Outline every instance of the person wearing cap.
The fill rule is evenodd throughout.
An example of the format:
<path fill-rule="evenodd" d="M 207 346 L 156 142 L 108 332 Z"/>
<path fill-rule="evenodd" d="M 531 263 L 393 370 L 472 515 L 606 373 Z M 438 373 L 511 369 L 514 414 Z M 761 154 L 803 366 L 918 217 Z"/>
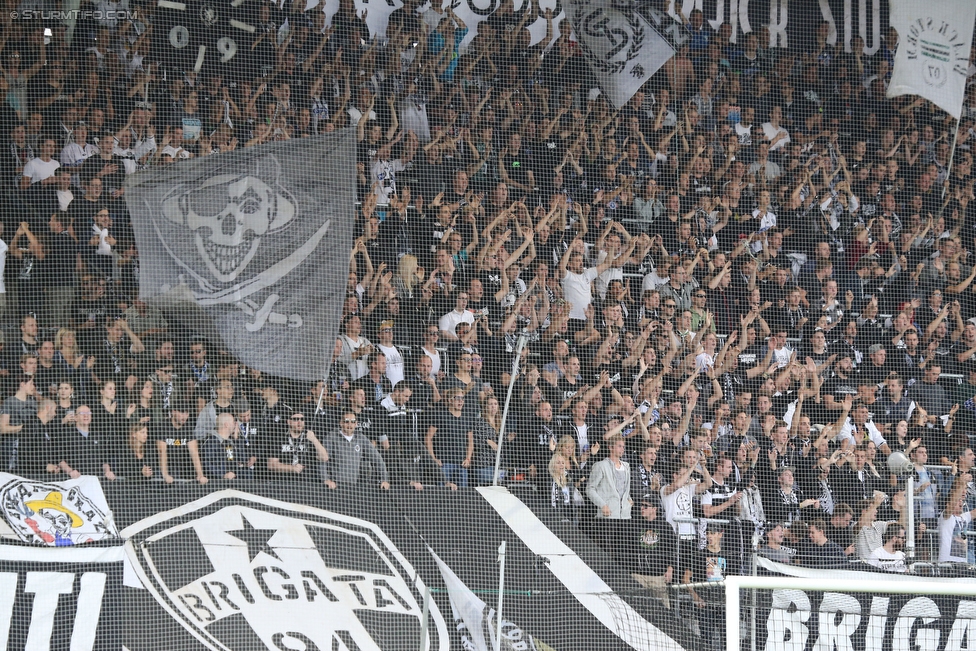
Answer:
<path fill-rule="evenodd" d="M 320 481 L 324 476 L 321 464 L 327 463 L 330 458 L 328 452 L 312 430 L 306 428 L 304 413 L 293 409 L 287 420 L 287 431 L 283 434 L 279 434 L 276 439 L 267 441 L 267 468 L 273 481 L 279 478 L 311 482 Z M 356 418 L 354 414 L 350 415 L 352 430 L 355 430 Z M 242 449 L 241 456 L 246 453 Z M 319 469 L 314 468 L 318 465 Z"/>

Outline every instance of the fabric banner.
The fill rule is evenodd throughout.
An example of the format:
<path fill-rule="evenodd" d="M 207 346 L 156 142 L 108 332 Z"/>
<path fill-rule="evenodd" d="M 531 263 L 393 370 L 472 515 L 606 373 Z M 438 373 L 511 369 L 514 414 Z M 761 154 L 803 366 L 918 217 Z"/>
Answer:
<path fill-rule="evenodd" d="M 619 4 L 609 4 L 595 0 L 568 0 L 566 4 L 567 18 L 579 43 L 581 51 L 591 71 L 612 104 L 618 108 L 622 107 L 660 67 L 674 55 L 675 50 L 666 38 L 638 12 L 635 5 Z"/>
<path fill-rule="evenodd" d="M 0 473 L 0 506 L 3 515 L 0 525 L 0 537 L 41 545 L 63 547 L 118 538 L 113 516 L 98 479 L 89 475 L 61 482 L 36 481 L 5 473 Z"/>
<path fill-rule="evenodd" d="M 502 637 L 500 645 L 496 646 L 498 635 L 496 610 L 477 597 L 435 553 L 431 551 L 448 590 L 456 630 L 460 633 L 462 647 L 476 651 L 492 651 L 496 649 L 503 651 L 553 651 L 548 645 L 523 632 L 516 624 L 503 618 L 501 624 Z"/>
<path fill-rule="evenodd" d="M 959 649 L 970 648 L 976 632 L 976 602 L 973 598 L 948 595 L 874 594 L 851 592 L 831 592 L 785 589 L 768 591 L 756 590 L 758 608 L 756 614 L 757 648 L 767 651 L 813 651 L 817 649 Z M 837 578 L 839 587 L 855 585 L 858 579 L 901 581 L 918 581 L 919 577 L 910 577 L 891 573 L 842 570 L 815 570 L 786 565 L 760 558 L 756 561 L 761 575 Z M 971 584 L 974 578 L 942 578 L 938 580 Z M 746 605 L 742 617 L 748 621 L 750 609 Z M 749 596 L 743 596 L 743 604 L 751 603 Z"/>
<path fill-rule="evenodd" d="M 257 149 L 243 149 L 152 169 L 148 172 L 129 176 L 125 195 L 140 253 L 140 296 L 213 341 L 217 341 L 248 366 L 266 373 L 302 380 L 322 380 L 328 368 L 332 346 L 321 343 L 335 340 L 345 288 L 354 217 L 355 193 L 355 130 L 347 129 L 333 134 L 266 144 Z"/>
<path fill-rule="evenodd" d="M 912 93 L 931 101 L 958 120 L 964 99 L 976 11 L 976 3 L 971 0 L 891 0 L 891 25 L 898 31 L 899 41 L 887 94 L 889 98 Z"/>
<path fill-rule="evenodd" d="M 555 575 L 571 565 L 551 562 L 523 543 L 503 516 L 479 492 L 436 489 L 370 495 L 287 482 L 243 484 L 213 482 L 204 487 L 182 483 L 151 490 L 118 483 L 105 487 L 126 539 L 126 555 L 131 564 L 123 594 L 140 625 L 120 627 L 125 646 L 132 651 L 270 649 L 367 650 L 419 649 L 424 598 L 429 587 L 426 648 L 432 651 L 472 650 L 470 633 L 480 629 L 489 648 L 498 620 L 483 603 L 497 600 L 499 543 L 507 541 L 502 636 L 514 650 L 531 649 L 530 638 L 538 651 L 570 651 L 586 640 L 586 648 L 679 651 L 692 647 L 690 631 L 680 631 L 689 642 L 660 644 L 650 623 L 676 631 L 672 613 L 645 596 L 627 601 L 643 588 L 574 528 L 558 524 L 562 553 L 572 557 L 576 573 L 602 577 L 595 593 L 583 598 L 598 601 L 609 617 L 601 619 Z M 469 628 L 451 616 L 453 602 L 486 615 L 482 629 Z M 534 517 L 534 533 L 551 550 L 555 535 Z M 452 574 L 442 573 L 430 551 L 442 559 Z M 477 523 L 477 534 L 459 523 Z M 532 512 L 519 511 L 510 517 L 523 519 Z M 624 643 L 620 628 L 629 629 Z"/>
<path fill-rule="evenodd" d="M 0 649 L 41 649 L 52 651 L 118 651 L 120 627 L 128 613 L 122 612 L 123 551 L 121 546 L 53 549 L 8 545 L 0 545 Z"/>

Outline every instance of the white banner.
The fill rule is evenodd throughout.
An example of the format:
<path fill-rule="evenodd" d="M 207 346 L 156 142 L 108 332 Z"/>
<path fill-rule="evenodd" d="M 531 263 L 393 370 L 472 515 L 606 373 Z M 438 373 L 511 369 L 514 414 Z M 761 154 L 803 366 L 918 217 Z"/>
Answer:
<path fill-rule="evenodd" d="M 912 94 L 928 99 L 958 120 L 960 116 L 965 90 L 976 9 L 976 3 L 971 0 L 891 0 L 890 23 L 899 33 L 899 43 L 887 92 L 888 97 Z"/>
<path fill-rule="evenodd" d="M 618 108 L 623 106 L 659 68 L 673 56 L 674 50 L 670 43 L 637 12 L 634 6 L 615 6 L 592 0 L 567 0 L 568 18 L 585 59 L 611 103 Z"/>
<path fill-rule="evenodd" d="M 85 476 L 60 482 L 31 480 L 6 473 L 0 473 L 0 506 L 3 518 L 0 524 L 0 538 L 14 538 L 27 542 L 55 547 L 63 547 L 119 537 L 114 520 L 98 479 L 92 476 Z"/>

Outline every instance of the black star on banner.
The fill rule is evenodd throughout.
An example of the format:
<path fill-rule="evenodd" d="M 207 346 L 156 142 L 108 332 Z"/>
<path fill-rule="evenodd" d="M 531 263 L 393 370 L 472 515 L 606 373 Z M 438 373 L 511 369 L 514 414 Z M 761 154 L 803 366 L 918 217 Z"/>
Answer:
<path fill-rule="evenodd" d="M 255 529 L 248 520 L 242 516 L 243 529 L 227 531 L 227 533 L 247 543 L 249 559 L 253 561 L 259 553 L 263 552 L 272 557 L 280 561 L 280 558 L 267 542 L 277 533 L 276 529 Z"/>

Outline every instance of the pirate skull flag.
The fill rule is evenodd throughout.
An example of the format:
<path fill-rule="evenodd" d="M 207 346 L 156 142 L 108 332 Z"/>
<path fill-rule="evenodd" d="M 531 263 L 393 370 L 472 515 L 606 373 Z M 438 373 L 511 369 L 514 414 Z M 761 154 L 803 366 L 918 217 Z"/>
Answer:
<path fill-rule="evenodd" d="M 130 176 L 125 195 L 140 255 L 140 297 L 210 339 L 221 343 L 245 364 L 266 373 L 304 380 L 323 379 L 333 347 L 322 343 L 334 340 L 346 281 L 355 203 L 355 133 L 349 129 L 321 136 L 277 142 L 187 161 Z"/>

